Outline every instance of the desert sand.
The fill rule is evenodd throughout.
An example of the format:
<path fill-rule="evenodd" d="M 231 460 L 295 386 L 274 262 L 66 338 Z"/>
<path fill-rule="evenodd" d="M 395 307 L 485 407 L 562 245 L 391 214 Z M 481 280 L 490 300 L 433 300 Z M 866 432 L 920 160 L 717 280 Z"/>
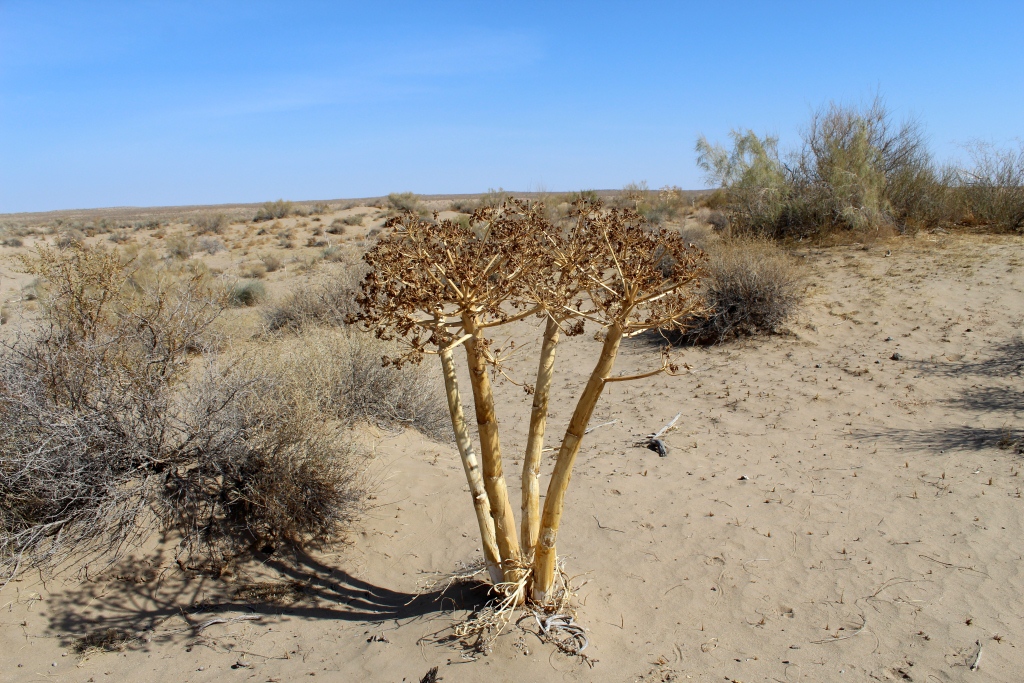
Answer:
<path fill-rule="evenodd" d="M 806 300 L 787 334 L 680 351 L 690 373 L 610 385 L 602 397 L 577 463 L 558 547 L 576 587 L 576 619 L 588 632 L 586 658 L 569 656 L 538 640 L 532 617 L 510 625 L 486 655 L 466 651 L 443 639 L 485 597 L 463 586 L 417 596 L 425 582 L 479 556 L 475 520 L 456 448 L 411 432 L 393 434 L 367 428 L 361 436 L 375 453 L 372 469 L 379 482 L 372 509 L 345 540 L 300 560 L 263 556 L 219 578 L 178 568 L 169 546 L 155 540 L 128 560 L 87 578 L 72 571 L 46 580 L 29 572 L 0 591 L 0 681 L 108 681 L 420 681 L 433 665 L 446 683 L 465 681 L 1016 681 L 1024 668 L 1024 597 L 1020 439 L 1024 424 L 1024 244 L 1019 237 L 921 234 L 871 244 L 796 250 L 806 275 Z M 560 437 L 598 345 L 592 330 L 561 345 L 548 434 Z M 531 399 L 519 387 L 499 383 L 499 417 L 509 483 L 515 506 Z M 641 372 L 659 363 L 653 341 L 634 338 L 619 356 L 616 372 Z M 75 653 L 77 638 L 118 628 L 137 639 L 120 651 Z M 667 458 L 633 444 L 679 414 L 681 418 L 666 435 Z M 266 280 L 275 296 L 302 278 L 290 263 Z M 5 265 L 0 294 L 9 300 L 26 284 Z M 204 259 L 229 270 L 245 259 L 234 249 Z M 523 350 L 516 369 L 534 372 L 535 344 Z M 519 322 L 523 336 L 537 338 L 536 321 Z M 237 324 L 252 324 L 255 312 L 241 311 Z M 355 244 L 374 223 L 348 233 Z"/>

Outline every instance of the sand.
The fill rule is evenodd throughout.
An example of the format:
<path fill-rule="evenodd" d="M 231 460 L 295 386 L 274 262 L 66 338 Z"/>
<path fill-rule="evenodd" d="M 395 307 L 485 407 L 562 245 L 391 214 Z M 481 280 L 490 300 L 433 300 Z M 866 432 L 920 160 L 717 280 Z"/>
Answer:
<path fill-rule="evenodd" d="M 1016 445 L 1024 430 L 1024 252 L 1020 238 L 923 234 L 870 245 L 799 251 L 807 273 L 807 299 L 789 334 L 682 352 L 691 374 L 609 385 L 591 424 L 604 425 L 587 435 L 573 478 L 558 547 L 577 588 L 577 619 L 588 631 L 587 659 L 568 656 L 539 641 L 532 617 L 508 628 L 485 656 L 440 641 L 478 595 L 461 590 L 415 597 L 423 580 L 479 556 L 474 516 L 455 447 L 410 433 L 365 432 L 381 482 L 370 512 L 344 542 L 295 562 L 267 556 L 220 579 L 178 569 L 166 547 L 155 541 L 122 564 L 85 580 L 72 573 L 45 581 L 30 573 L 0 591 L 0 681 L 296 681 L 419 681 L 435 665 L 444 681 L 1015 681 L 1024 664 L 1021 466 Z M 598 345 L 591 332 L 561 346 L 548 434 L 560 436 Z M 499 384 L 501 436 L 515 506 L 530 403 L 520 388 Z M 134 639 L 120 651 L 76 654 L 75 639 L 111 627 Z M 615 370 L 626 373 L 654 367 L 657 349 L 640 338 L 624 346 Z M 667 458 L 632 444 L 683 413 L 666 437 Z M 532 372 L 536 345 L 525 348 L 517 369 Z M 533 337 L 537 325 L 524 321 L 517 332 Z"/>

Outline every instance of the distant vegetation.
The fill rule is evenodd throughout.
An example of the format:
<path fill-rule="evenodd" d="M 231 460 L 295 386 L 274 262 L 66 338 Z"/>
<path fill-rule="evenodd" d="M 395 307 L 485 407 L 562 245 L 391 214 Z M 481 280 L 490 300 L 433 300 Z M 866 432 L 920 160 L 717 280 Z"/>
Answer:
<path fill-rule="evenodd" d="M 1024 144 L 1016 148 L 999 148 L 980 142 L 970 147 L 971 165 L 964 167 L 937 164 L 928 149 L 921 124 L 913 119 L 896 125 L 880 98 L 865 108 L 832 103 L 814 113 L 803 133 L 801 148 L 782 155 L 775 136 L 759 136 L 753 131 L 733 130 L 730 148 L 700 137 L 696 143 L 697 163 L 717 190 L 704 201 L 708 207 L 724 211 L 735 231 L 784 239 L 841 234 L 892 234 L 945 225 L 979 228 L 997 232 L 1020 232 L 1024 227 Z"/>

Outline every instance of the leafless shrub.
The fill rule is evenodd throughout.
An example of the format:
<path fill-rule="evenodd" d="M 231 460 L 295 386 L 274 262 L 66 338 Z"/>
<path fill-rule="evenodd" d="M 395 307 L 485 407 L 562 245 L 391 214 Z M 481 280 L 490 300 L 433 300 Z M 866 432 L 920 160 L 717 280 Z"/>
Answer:
<path fill-rule="evenodd" d="M 18 237 L 14 236 L 9 236 L 4 238 L 0 244 L 7 247 L 15 247 L 15 248 L 23 246 L 23 240 Z"/>
<path fill-rule="evenodd" d="M 223 243 L 220 239 L 209 237 L 203 237 L 198 240 L 197 245 L 198 249 L 208 254 L 213 255 L 226 249 Z"/>
<path fill-rule="evenodd" d="M 773 243 L 762 239 L 738 239 L 714 243 L 706 247 L 709 257 L 706 276 L 702 281 L 700 294 L 704 301 L 704 312 L 688 320 L 683 338 L 688 343 L 715 344 L 734 336 L 775 333 L 794 313 L 800 301 L 800 278 L 791 257 Z"/>
<path fill-rule="evenodd" d="M 320 278 L 307 286 L 303 286 L 291 292 L 281 302 L 264 312 L 264 321 L 269 331 L 286 331 L 296 333 L 308 327 L 321 325 L 336 326 L 344 324 L 346 317 L 356 312 L 355 297 L 359 290 L 359 285 L 364 273 L 364 267 L 350 265 Z"/>
<path fill-rule="evenodd" d="M 959 171 L 961 203 L 965 213 L 962 222 L 970 224 L 991 226 L 1000 231 L 1024 231 L 1024 142 L 1017 149 L 1009 148 L 1001 149 L 990 144 L 977 142 L 969 147 L 973 163 L 972 167 Z"/>
<path fill-rule="evenodd" d="M 209 353 L 200 372 L 190 370 L 189 355 L 207 347 L 207 329 L 221 310 L 205 277 L 185 269 L 145 271 L 118 255 L 74 247 L 63 252 L 42 250 L 24 265 L 46 281 L 42 324 L 0 355 L 0 567 L 11 577 L 22 567 L 52 568 L 71 558 L 87 560 L 103 555 L 111 561 L 150 531 L 152 521 L 181 533 L 183 551 L 215 558 L 258 544 L 309 543 L 331 535 L 358 511 L 364 489 L 358 452 L 347 440 L 338 420 L 312 409 L 319 405 L 307 392 L 309 369 L 295 364 L 288 375 L 258 372 L 259 362 L 225 366 Z"/>

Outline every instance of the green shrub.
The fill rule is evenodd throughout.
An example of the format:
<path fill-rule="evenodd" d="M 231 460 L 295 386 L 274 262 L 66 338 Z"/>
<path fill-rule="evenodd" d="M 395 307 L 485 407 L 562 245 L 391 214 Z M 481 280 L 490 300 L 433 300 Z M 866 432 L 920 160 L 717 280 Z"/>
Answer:
<path fill-rule="evenodd" d="M 704 170 L 710 183 L 721 188 L 704 202 L 727 212 L 733 225 L 741 232 L 777 237 L 821 235 L 843 230 L 876 231 L 891 227 L 904 231 L 933 223 L 943 215 L 947 199 L 940 176 L 926 148 L 920 124 L 912 120 L 896 125 L 879 98 L 863 109 L 832 103 L 814 113 L 803 135 L 802 147 L 783 161 L 778 149 L 778 137 L 760 137 L 752 131 L 733 131 L 731 151 L 700 136 L 696 146 L 698 166 Z"/>
<path fill-rule="evenodd" d="M 394 212 L 410 212 L 417 213 L 420 209 L 418 196 L 411 192 L 406 192 L 402 193 L 392 193 L 387 196 L 387 206 Z"/>
<path fill-rule="evenodd" d="M 260 222 L 285 218 L 296 213 L 296 206 L 291 202 L 280 199 L 274 202 L 267 202 L 260 206 L 255 215 L 253 221 Z"/>
<path fill-rule="evenodd" d="M 228 293 L 228 304 L 232 307 L 249 307 L 254 306 L 262 302 L 266 297 L 266 290 L 265 286 L 261 281 L 253 279 L 246 279 L 238 282 L 231 286 Z"/>

